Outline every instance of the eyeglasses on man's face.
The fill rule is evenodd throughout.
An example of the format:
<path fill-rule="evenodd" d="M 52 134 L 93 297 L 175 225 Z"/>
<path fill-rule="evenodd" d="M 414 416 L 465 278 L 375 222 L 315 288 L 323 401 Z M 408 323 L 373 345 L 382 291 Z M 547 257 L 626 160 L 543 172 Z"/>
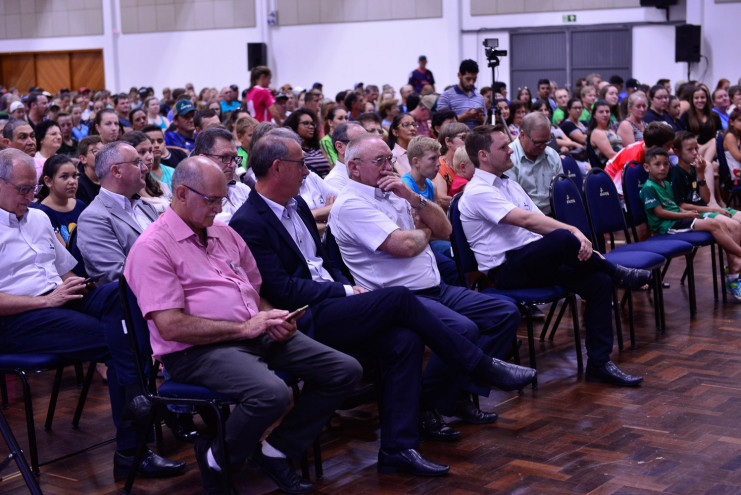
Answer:
<path fill-rule="evenodd" d="M 34 196 L 40 191 L 43 186 L 39 184 L 31 185 L 27 185 L 21 186 L 14 184 L 8 180 L 2 180 L 6 183 L 14 188 L 20 195 L 25 196 L 32 192 Z"/>
<path fill-rule="evenodd" d="M 221 197 L 210 197 L 205 195 L 200 192 L 189 186 L 185 185 L 186 188 L 192 192 L 202 197 L 208 206 L 213 206 L 219 203 L 223 208 L 228 204 L 232 204 L 230 200 L 227 196 Z"/>
<path fill-rule="evenodd" d="M 387 156 L 383 156 L 373 159 L 355 158 L 355 160 L 368 162 L 372 164 L 377 167 L 381 167 L 387 162 L 392 166 L 396 163 L 396 159 L 392 154 Z"/>
<path fill-rule="evenodd" d="M 233 162 L 236 166 L 240 166 L 243 161 L 243 157 L 238 155 L 226 154 L 221 155 L 209 154 L 204 153 L 205 156 L 216 158 L 224 165 L 229 165 Z"/>
<path fill-rule="evenodd" d="M 139 158 L 136 158 L 136 159 L 128 161 L 120 162 L 113 163 L 112 166 L 117 165 L 128 164 L 136 166 L 142 170 L 146 170 L 147 168 L 143 161 Z"/>

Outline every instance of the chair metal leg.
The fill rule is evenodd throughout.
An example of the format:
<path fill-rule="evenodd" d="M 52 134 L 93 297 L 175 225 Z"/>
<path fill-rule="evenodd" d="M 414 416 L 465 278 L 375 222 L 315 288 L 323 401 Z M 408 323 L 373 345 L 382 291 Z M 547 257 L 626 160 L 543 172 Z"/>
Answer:
<path fill-rule="evenodd" d="M 685 256 L 686 264 L 686 269 L 688 276 L 688 282 L 690 302 L 690 317 L 693 318 L 696 316 L 697 307 L 696 298 L 695 284 L 694 269 L 694 257 L 696 250 L 693 250 L 691 253 Z"/>
<path fill-rule="evenodd" d="M 558 306 L 558 301 L 552 301 L 548 314 L 544 322 L 544 325 L 540 337 L 540 342 L 544 341 L 544 338 L 547 332 L 554 315 L 556 307 Z M 555 326 L 554 329 L 555 331 Z"/>
<path fill-rule="evenodd" d="M 155 416 L 154 408 L 147 419 L 146 427 L 139 431 L 139 437 L 133 463 L 131 468 L 129 471 L 123 491 L 126 494 L 130 494 L 135 479 L 138 472 L 139 466 L 144 456 L 146 449 L 146 443 L 147 433 L 152 428 Z"/>
<path fill-rule="evenodd" d="M 526 309 L 526 321 L 528 336 L 528 341 L 530 364 L 530 368 L 536 369 L 535 345 L 534 338 L 533 322 L 532 317 Z M 532 383 L 532 388 L 537 390 L 537 377 Z"/>
<path fill-rule="evenodd" d="M 578 374 L 582 374 L 584 369 L 581 342 L 578 309 L 577 311 L 576 296 L 573 295 L 564 302 L 564 306 L 569 305 L 571 306 L 572 317 L 573 321 L 573 332 L 574 336 L 576 353 L 578 370 Z"/>
<path fill-rule="evenodd" d="M 56 369 L 55 377 L 49 403 L 47 415 L 44 427 L 46 431 L 50 431 L 52 426 L 52 422 L 59 393 L 61 387 L 61 383 L 63 372 L 63 367 L 61 366 Z"/>
<path fill-rule="evenodd" d="M 717 244 L 713 243 L 710 245 L 711 249 L 711 260 L 712 268 L 713 284 L 713 288 L 714 300 L 717 302 L 719 298 L 718 293 L 718 286 L 716 254 L 716 245 Z M 722 249 L 719 245 L 717 249 Z"/>
<path fill-rule="evenodd" d="M 568 301 L 564 300 L 562 304 L 558 314 L 555 322 L 551 329 L 549 336 L 549 341 L 553 342 L 555 333 L 558 328 L 568 306 Z M 541 341 L 543 340 L 541 335 Z M 545 327 L 544 330 L 545 332 Z"/>
<path fill-rule="evenodd" d="M 720 285 L 719 289 L 722 295 L 722 299 L 723 303 L 727 303 L 727 294 L 725 288 L 725 276 L 724 269 L 723 252 L 722 248 L 718 245 L 718 270 L 720 283 L 718 284 Z"/>
<path fill-rule="evenodd" d="M 615 330 L 617 338 L 619 351 L 622 352 L 624 348 L 622 330 L 620 313 L 621 313 L 620 305 L 617 288 L 613 286 L 613 310 L 615 321 Z"/>
<path fill-rule="evenodd" d="M 15 374 L 21 379 L 26 417 L 27 429 L 32 472 L 37 476 L 40 474 L 39 465 L 37 445 L 33 412 L 32 400 L 30 388 L 26 373 L 21 370 L 15 370 Z"/>
<path fill-rule="evenodd" d="M 629 290 L 625 292 L 629 293 L 628 294 L 628 308 L 630 321 L 629 322 L 629 333 L 630 339 L 631 349 L 636 349 L 635 336 L 634 316 L 633 295 L 632 291 Z"/>
<path fill-rule="evenodd" d="M 9 450 L 8 456 L 0 465 L 0 471 L 12 460 L 15 460 L 19 470 L 27 485 L 29 492 L 33 495 L 43 495 L 36 478 L 33 474 L 13 433 L 1 410 L 0 412 L 0 431 L 5 440 Z M 4 382 L 4 375 L 1 380 Z"/>
<path fill-rule="evenodd" d="M 659 292 L 662 285 L 662 280 L 660 276 L 660 271 L 657 269 L 655 269 L 653 279 L 654 306 L 655 324 L 657 331 L 661 331 L 661 299 L 659 295 Z"/>
<path fill-rule="evenodd" d="M 658 304 L 660 319 L 660 330 L 663 335 L 666 331 L 666 321 L 664 301 L 663 290 L 663 283 L 660 281 L 658 286 L 657 293 L 659 301 L 659 306 Z"/>
<path fill-rule="evenodd" d="M 84 379 L 83 385 L 73 419 L 72 424 L 74 429 L 79 429 L 79 423 L 83 409 L 94 375 L 96 368 L 96 362 L 90 362 L 89 367 Z"/>

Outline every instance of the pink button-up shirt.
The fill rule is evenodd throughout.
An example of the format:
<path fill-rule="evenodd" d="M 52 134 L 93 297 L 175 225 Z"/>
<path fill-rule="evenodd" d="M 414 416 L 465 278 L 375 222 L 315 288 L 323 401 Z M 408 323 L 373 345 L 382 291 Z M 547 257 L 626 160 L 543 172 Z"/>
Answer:
<path fill-rule="evenodd" d="M 207 229 L 207 241 L 205 245 L 201 243 L 198 237 L 172 209 L 168 208 L 136 241 L 127 258 L 124 274 L 137 298 L 142 312 L 148 320 L 151 344 L 155 357 L 186 349 L 191 345 L 174 340 L 170 341 L 163 339 L 151 318 L 151 312 L 173 309 L 182 309 L 186 314 L 215 320 L 246 321 L 258 312 L 261 277 L 253 257 L 242 238 L 233 230 L 219 221 Z"/>

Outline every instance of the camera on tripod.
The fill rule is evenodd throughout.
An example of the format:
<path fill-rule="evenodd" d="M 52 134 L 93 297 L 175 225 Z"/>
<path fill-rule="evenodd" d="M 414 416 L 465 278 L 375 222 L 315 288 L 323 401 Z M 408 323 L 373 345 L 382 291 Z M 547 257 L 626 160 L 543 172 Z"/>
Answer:
<path fill-rule="evenodd" d="M 488 38 L 483 41 L 483 45 L 485 48 L 485 52 L 486 56 L 490 63 L 494 60 L 496 60 L 498 66 L 498 57 L 507 56 L 508 54 L 507 50 L 497 50 L 499 43 L 498 38 Z"/>

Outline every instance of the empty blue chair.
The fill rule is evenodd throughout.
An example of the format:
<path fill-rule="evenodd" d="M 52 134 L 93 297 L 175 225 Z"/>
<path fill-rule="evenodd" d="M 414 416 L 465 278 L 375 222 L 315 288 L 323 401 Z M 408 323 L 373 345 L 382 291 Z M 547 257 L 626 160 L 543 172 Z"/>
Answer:
<path fill-rule="evenodd" d="M 584 199 L 595 240 L 601 252 L 607 252 L 604 237 L 609 234 L 611 242 L 610 252 L 630 252 L 634 251 L 651 252 L 661 255 L 668 260 L 678 256 L 685 256 L 689 276 L 690 300 L 694 302 L 694 275 L 692 267 L 692 260 L 693 246 L 687 242 L 669 239 L 663 240 L 649 240 L 632 243 L 616 188 L 609 175 L 599 168 L 593 168 L 587 173 L 584 183 Z M 665 331 L 665 315 L 663 309 L 663 301 L 659 305 L 660 311 L 658 326 L 662 332 Z M 627 244 L 615 247 L 614 238 L 614 232 L 621 232 L 625 238 Z M 659 297 L 663 297 L 662 291 L 658 291 Z M 656 280 L 656 284 L 662 281 Z"/>
<path fill-rule="evenodd" d="M 552 211 L 556 219 L 562 222 L 576 227 L 589 239 L 596 245 L 579 188 L 564 174 L 559 174 L 552 180 L 550 188 L 550 199 Z M 631 268 L 638 268 L 653 271 L 655 280 L 660 280 L 660 270 L 665 261 L 663 256 L 650 252 L 634 251 L 630 252 L 618 251 L 614 251 L 603 254 L 606 259 L 614 263 Z M 618 341 L 619 349 L 623 350 L 622 334 L 618 308 L 617 288 L 614 288 L 613 295 L 616 330 Z M 635 333 L 633 317 L 632 291 L 626 289 L 629 308 L 629 323 L 631 343 L 631 347 L 635 349 Z M 662 288 L 660 283 L 653 283 L 656 318 L 659 322 L 660 312 L 658 305 L 662 300 L 658 293 Z"/>
<path fill-rule="evenodd" d="M 564 155 L 561 159 L 562 166 L 565 176 L 572 180 L 577 186 L 581 190 L 583 183 L 583 175 L 581 170 L 575 159 L 568 155 Z"/>

